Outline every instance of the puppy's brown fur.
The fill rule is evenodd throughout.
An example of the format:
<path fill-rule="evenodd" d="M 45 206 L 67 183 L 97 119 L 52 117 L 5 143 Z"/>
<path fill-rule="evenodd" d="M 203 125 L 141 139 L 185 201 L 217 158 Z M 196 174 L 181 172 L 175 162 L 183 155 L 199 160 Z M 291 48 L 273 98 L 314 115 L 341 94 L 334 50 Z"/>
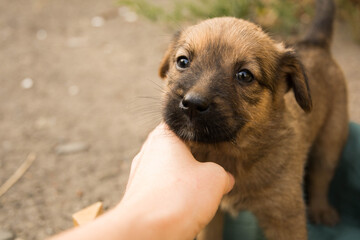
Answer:
<path fill-rule="evenodd" d="M 218 240 L 222 238 L 221 222 L 223 210 L 235 213 L 245 209 L 252 211 L 257 217 L 260 224 L 268 240 L 307 239 L 306 222 L 306 214 L 302 186 L 306 161 L 309 157 L 309 215 L 315 222 L 332 225 L 337 222 L 338 216 L 327 200 L 328 186 L 331 179 L 347 135 L 348 118 L 346 86 L 343 74 L 331 56 L 329 46 L 331 37 L 334 6 L 331 2 L 318 1 L 323 5 L 307 38 L 292 48 L 286 48 L 283 44 L 275 42 L 258 27 L 250 22 L 234 18 L 217 18 L 204 21 L 177 34 L 165 55 L 160 68 L 160 76 L 167 80 L 167 91 L 165 95 L 164 119 L 173 131 L 188 144 L 197 160 L 216 162 L 234 175 L 236 182 L 234 189 L 222 200 L 221 207 L 214 219 L 198 238 Z M 197 104 L 205 102 L 206 107 L 201 109 L 196 106 L 190 114 L 187 106 L 182 105 L 185 98 L 190 96 Z M 253 74 L 253 81 L 247 82 L 236 79 L 236 73 L 245 69 Z M 177 66 L 177 61 L 184 57 L 190 61 L 185 68 Z"/>

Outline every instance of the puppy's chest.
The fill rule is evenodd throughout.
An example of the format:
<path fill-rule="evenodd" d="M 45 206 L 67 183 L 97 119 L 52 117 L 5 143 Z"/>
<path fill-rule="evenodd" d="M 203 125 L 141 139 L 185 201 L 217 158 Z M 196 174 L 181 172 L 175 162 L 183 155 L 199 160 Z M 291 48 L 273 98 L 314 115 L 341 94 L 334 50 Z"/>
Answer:
<path fill-rule="evenodd" d="M 208 150 L 200 149 L 192 149 L 193 154 L 196 159 L 201 162 L 214 162 L 218 164 L 223 167 L 226 171 L 230 172 L 234 176 L 236 183 L 236 185 L 233 192 L 240 191 L 245 195 L 247 191 L 247 186 L 250 186 L 257 178 L 257 173 L 256 169 L 246 164 L 246 156 L 241 156 L 241 154 L 235 153 L 230 151 L 224 151 L 213 149 Z"/>
<path fill-rule="evenodd" d="M 218 164 L 224 168 L 225 170 L 236 176 L 239 174 L 237 173 L 239 166 L 237 165 L 241 164 L 239 160 L 240 158 L 241 157 L 233 154 L 230 154 L 225 151 L 223 151 L 215 149 L 207 149 L 191 148 L 192 152 L 195 158 L 196 159 L 201 162 L 214 162 Z"/>
<path fill-rule="evenodd" d="M 224 151 L 213 149 L 204 149 L 192 148 L 192 153 L 197 160 L 201 162 L 214 162 L 220 165 L 234 176 L 235 180 L 235 185 L 232 191 L 224 197 L 221 205 L 224 210 L 235 214 L 240 211 L 246 209 L 251 209 L 261 201 L 264 190 L 272 184 L 275 172 L 267 172 L 265 173 L 261 163 L 263 159 L 258 159 L 255 163 L 248 159 L 247 158 L 246 154 L 235 153 L 230 150 L 228 151 Z"/>

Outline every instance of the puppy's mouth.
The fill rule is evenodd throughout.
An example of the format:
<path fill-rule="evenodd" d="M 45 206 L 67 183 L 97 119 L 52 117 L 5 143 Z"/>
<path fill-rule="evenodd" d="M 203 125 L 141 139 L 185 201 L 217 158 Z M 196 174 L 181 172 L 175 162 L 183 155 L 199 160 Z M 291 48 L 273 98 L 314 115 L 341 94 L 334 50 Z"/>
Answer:
<path fill-rule="evenodd" d="M 232 121 L 235 120 L 228 115 L 232 114 L 222 112 L 219 106 L 213 103 L 206 103 L 200 98 L 195 96 L 190 100 L 185 98 L 181 99 L 168 96 L 163 111 L 163 118 L 170 128 L 177 136 L 186 141 L 205 143 L 214 143 L 235 141 L 238 132 L 242 125 L 242 121 Z"/>

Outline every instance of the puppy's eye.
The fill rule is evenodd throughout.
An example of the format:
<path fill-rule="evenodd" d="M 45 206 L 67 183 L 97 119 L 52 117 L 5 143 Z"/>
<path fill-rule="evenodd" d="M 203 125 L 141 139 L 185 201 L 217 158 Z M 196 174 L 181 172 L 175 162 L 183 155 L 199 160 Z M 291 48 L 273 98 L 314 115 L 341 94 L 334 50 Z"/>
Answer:
<path fill-rule="evenodd" d="M 249 83 L 253 81 L 254 80 L 254 76 L 253 75 L 249 70 L 245 69 L 243 70 L 242 70 L 237 73 L 236 74 L 236 79 L 240 81 L 241 82 L 245 83 Z"/>
<path fill-rule="evenodd" d="M 190 63 L 189 59 L 188 58 L 184 56 L 181 56 L 177 58 L 177 63 L 176 65 L 178 69 L 183 69 L 189 67 Z"/>

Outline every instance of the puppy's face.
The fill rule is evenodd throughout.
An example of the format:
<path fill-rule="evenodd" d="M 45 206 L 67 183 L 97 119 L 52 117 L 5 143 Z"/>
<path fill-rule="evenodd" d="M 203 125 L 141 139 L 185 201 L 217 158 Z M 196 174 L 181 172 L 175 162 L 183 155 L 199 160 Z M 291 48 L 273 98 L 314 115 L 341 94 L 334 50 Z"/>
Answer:
<path fill-rule="evenodd" d="M 167 85 L 163 115 L 165 121 L 178 136 L 186 141 L 205 142 L 210 143 L 236 140 L 243 129 L 248 129 L 266 121 L 271 121 L 271 114 L 278 109 L 283 108 L 284 103 L 283 96 L 290 88 L 294 89 L 296 99 L 301 107 L 306 111 L 311 110 L 311 100 L 305 76 L 300 63 L 296 58 L 291 50 L 285 49 L 282 44 L 277 44 L 266 35 L 260 28 L 253 24 L 239 19 L 231 18 L 215 18 L 191 27 L 177 34 L 168 49 L 160 66 L 160 76 L 167 80 Z"/>

